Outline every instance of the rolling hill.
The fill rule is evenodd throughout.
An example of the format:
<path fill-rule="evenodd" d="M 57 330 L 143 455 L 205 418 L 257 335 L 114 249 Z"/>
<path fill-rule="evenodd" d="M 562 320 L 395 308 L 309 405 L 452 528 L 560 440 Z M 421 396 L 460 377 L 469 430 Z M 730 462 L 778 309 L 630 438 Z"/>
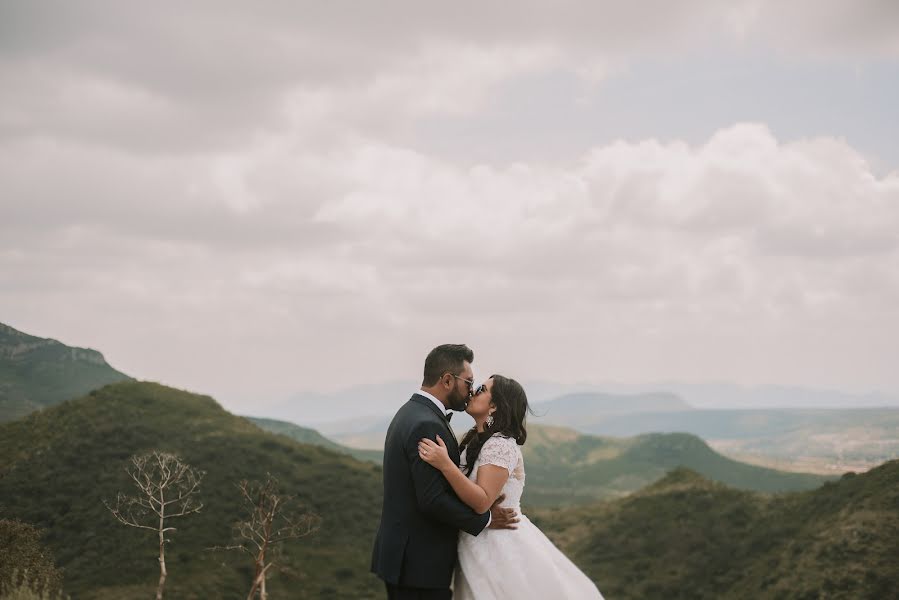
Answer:
<path fill-rule="evenodd" d="M 736 488 L 764 492 L 800 491 L 814 488 L 833 478 L 819 475 L 786 472 L 742 463 L 725 457 L 711 449 L 704 441 L 690 434 L 649 434 L 628 438 L 615 438 L 586 435 L 567 428 L 530 425 L 528 440 L 523 449 L 528 480 L 523 499 L 525 506 L 567 506 L 594 502 L 601 499 L 616 498 L 630 493 L 661 478 L 669 471 L 678 467 L 690 468 L 711 479 Z M 382 451 L 354 449 L 339 445 L 311 429 L 276 420 L 251 418 L 261 428 L 288 436 L 305 443 L 309 443 L 352 455 L 360 459 L 381 463 Z"/>
<path fill-rule="evenodd" d="M 899 461 L 892 461 L 861 475 L 849 474 L 816 490 L 772 497 L 731 489 L 684 469 L 674 471 L 660 481 L 634 495 L 617 501 L 558 511 L 543 511 L 532 515 L 533 520 L 589 575 L 607 597 L 624 600 L 649 598 L 694 599 L 775 599 L 793 600 L 817 598 L 855 600 L 896 598 L 899 588 L 899 482 Z"/>
<path fill-rule="evenodd" d="M 169 594 L 176 598 L 245 598 L 252 573 L 244 555 L 206 550 L 232 542 L 232 524 L 242 516 L 241 502 L 235 486 L 240 479 L 263 479 L 267 472 L 279 478 L 283 492 L 296 495 L 299 502 L 324 520 L 318 533 L 287 545 L 283 562 L 295 575 L 274 577 L 268 586 L 274 598 L 289 590 L 290 598 L 350 597 L 357 598 L 380 597 L 384 591 L 379 581 L 368 573 L 370 546 L 380 513 L 381 491 L 380 467 L 313 445 L 304 444 L 264 431 L 245 419 L 228 413 L 211 398 L 145 382 L 127 382 L 111 385 L 0 426 L 0 496 L 4 518 L 15 518 L 47 530 L 46 542 L 65 571 L 64 591 L 79 599 L 151 597 L 158 574 L 154 536 L 117 524 L 101 501 L 114 499 L 118 491 L 133 492 L 124 467 L 130 455 L 156 449 L 177 453 L 193 466 L 208 472 L 201 486 L 202 512 L 178 522 L 169 551 Z"/>
<path fill-rule="evenodd" d="M 749 455 L 804 462 L 808 459 L 843 470 L 851 470 L 847 467 L 867 468 L 899 457 L 899 408 L 860 408 L 856 409 L 769 409 L 747 410 L 694 410 L 687 412 L 647 412 L 642 414 L 608 415 L 583 426 L 570 419 L 551 419 L 548 414 L 546 421 L 574 426 L 579 431 L 598 435 L 631 436 L 646 432 L 682 432 L 691 433 L 709 441 L 715 447 L 738 456 Z"/>
<path fill-rule="evenodd" d="M 647 434 L 630 438 L 615 438 L 584 435 L 570 429 L 531 426 L 527 443 L 523 448 L 527 481 L 523 502 L 526 506 L 564 506 L 588 503 L 598 500 L 619 497 L 633 492 L 662 478 L 668 471 L 680 467 L 687 467 L 710 479 L 735 488 L 769 493 L 812 489 L 821 485 L 830 478 L 818 475 L 785 472 L 746 464 L 728 458 L 714 451 L 701 438 L 688 434 Z"/>
<path fill-rule="evenodd" d="M 0 422 L 17 419 L 32 412 L 84 394 L 103 385 L 131 379 L 108 365 L 102 354 L 94 350 L 67 346 L 55 340 L 40 338 L 23 333 L 0 322 Z"/>

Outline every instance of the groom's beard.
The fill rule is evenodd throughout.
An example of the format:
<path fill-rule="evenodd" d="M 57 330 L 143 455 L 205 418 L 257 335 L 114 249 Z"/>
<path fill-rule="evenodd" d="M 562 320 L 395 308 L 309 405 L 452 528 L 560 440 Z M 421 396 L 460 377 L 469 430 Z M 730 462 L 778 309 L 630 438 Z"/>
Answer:
<path fill-rule="evenodd" d="M 455 411 L 464 411 L 467 405 L 469 398 L 460 394 L 454 389 L 453 392 L 448 398 L 449 408 Z"/>

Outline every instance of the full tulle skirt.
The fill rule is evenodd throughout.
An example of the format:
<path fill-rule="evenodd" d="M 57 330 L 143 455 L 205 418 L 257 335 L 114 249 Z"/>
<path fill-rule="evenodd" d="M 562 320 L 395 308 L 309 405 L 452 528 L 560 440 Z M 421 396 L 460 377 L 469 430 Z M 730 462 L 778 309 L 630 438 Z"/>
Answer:
<path fill-rule="evenodd" d="M 461 532 L 458 551 L 459 563 L 454 576 L 454 600 L 527 600 L 566 599 L 603 600 L 602 596 L 594 583 L 576 566 L 524 515 L 520 515 L 520 522 L 516 530 L 486 530 L 475 536 Z"/>

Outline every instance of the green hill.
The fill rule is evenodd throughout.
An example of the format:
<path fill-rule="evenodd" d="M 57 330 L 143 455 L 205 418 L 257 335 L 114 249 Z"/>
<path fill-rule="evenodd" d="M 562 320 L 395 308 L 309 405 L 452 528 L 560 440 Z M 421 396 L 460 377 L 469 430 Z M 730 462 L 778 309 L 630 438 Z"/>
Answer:
<path fill-rule="evenodd" d="M 0 323 L 0 422 L 14 420 L 32 412 L 87 393 L 91 390 L 113 383 L 130 379 L 127 375 L 115 370 L 107 364 L 102 354 L 94 350 L 67 346 L 55 340 L 35 337 Z"/>
<path fill-rule="evenodd" d="M 648 598 L 695 599 L 805 599 L 820 598 L 856 600 L 896 598 L 899 587 L 899 461 L 892 461 L 861 475 L 848 474 L 813 491 L 771 497 L 725 487 L 684 469 L 676 470 L 657 483 L 629 497 L 603 504 L 533 514 L 534 521 L 596 582 L 606 597 L 623 600 Z"/>
<path fill-rule="evenodd" d="M 628 438 L 616 438 L 582 435 L 570 429 L 532 426 L 523 451 L 528 480 L 522 502 L 529 506 L 558 506 L 582 504 L 626 495 L 662 478 L 669 471 L 678 467 L 690 468 L 710 479 L 736 488 L 764 492 L 800 491 L 814 488 L 833 478 L 817 475 L 784 472 L 742 463 L 718 454 L 699 438 L 689 434 L 649 434 Z"/>
<path fill-rule="evenodd" d="M 133 492 L 124 468 L 130 455 L 156 449 L 177 453 L 196 468 L 208 471 L 200 489 L 204 510 L 177 523 L 168 552 L 169 598 L 245 598 L 252 573 L 244 555 L 210 551 L 204 549 L 232 542 L 231 524 L 243 515 L 235 484 L 241 479 L 263 479 L 267 471 L 279 479 L 283 492 L 292 494 L 324 520 L 318 533 L 287 545 L 284 564 L 296 573 L 291 579 L 278 574 L 268 585 L 272 597 L 309 598 L 332 597 L 354 598 L 381 597 L 382 584 L 368 572 L 371 545 L 380 512 L 381 492 L 380 467 L 319 447 L 300 443 L 263 431 L 243 418 L 228 413 L 211 398 L 144 382 L 126 382 L 112 385 L 0 426 L 0 496 L 4 518 L 15 518 L 47 530 L 46 542 L 65 571 L 64 590 L 77 599 L 152 597 L 158 572 L 154 536 L 117 524 L 101 501 L 114 499 L 117 491 Z"/>
<path fill-rule="evenodd" d="M 834 478 L 820 475 L 787 472 L 745 464 L 725 457 L 711 449 L 702 439 L 689 434 L 650 434 L 627 438 L 616 438 L 584 435 L 567 428 L 531 425 L 523 451 L 528 479 L 523 499 L 524 505 L 533 507 L 566 506 L 592 503 L 598 500 L 616 498 L 631 493 L 664 477 L 667 472 L 678 467 L 690 468 L 710 479 L 736 488 L 762 492 L 798 491 L 812 489 Z M 313 429 L 271 419 L 249 418 L 263 429 L 284 435 L 301 442 L 317 445 L 380 464 L 383 455 L 380 451 L 349 448 L 333 442 Z"/>
<path fill-rule="evenodd" d="M 352 448 L 339 444 L 327 438 L 314 429 L 304 427 L 284 421 L 274 419 L 255 417 L 245 417 L 262 429 L 270 432 L 286 436 L 301 443 L 310 444 L 330 449 L 336 452 L 350 455 L 360 460 L 373 462 L 379 464 L 383 463 L 383 452 L 378 450 L 372 450 Z"/>
<path fill-rule="evenodd" d="M 873 466 L 899 457 L 899 407 L 882 407 L 878 408 L 804 409 L 787 408 L 745 409 L 699 409 L 687 411 L 646 412 L 638 414 L 598 414 L 592 417 L 547 413 L 543 420 L 550 424 L 571 427 L 586 434 L 625 437 L 651 432 L 682 432 L 691 433 L 739 455 L 765 456 L 787 460 L 801 458 L 816 458 L 825 464 L 862 465 Z"/>

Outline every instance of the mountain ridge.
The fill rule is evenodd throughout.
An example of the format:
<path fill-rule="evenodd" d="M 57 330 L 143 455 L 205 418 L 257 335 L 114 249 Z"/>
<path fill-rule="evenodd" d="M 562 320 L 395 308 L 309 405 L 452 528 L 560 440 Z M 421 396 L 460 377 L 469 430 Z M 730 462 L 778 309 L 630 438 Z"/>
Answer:
<path fill-rule="evenodd" d="M 106 361 L 102 353 L 93 349 L 68 346 L 54 339 L 32 336 L 0 322 L 0 422 L 14 420 L 35 411 L 81 395 L 110 383 L 131 380 L 129 376 L 114 369 Z"/>

